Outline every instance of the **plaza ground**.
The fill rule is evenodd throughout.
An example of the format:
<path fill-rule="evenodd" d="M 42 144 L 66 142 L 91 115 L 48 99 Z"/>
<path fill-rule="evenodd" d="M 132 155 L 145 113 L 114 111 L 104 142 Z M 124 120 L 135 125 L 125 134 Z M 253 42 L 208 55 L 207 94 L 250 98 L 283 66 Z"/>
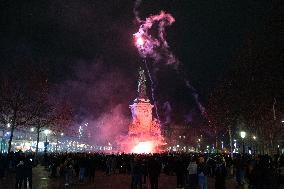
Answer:
<path fill-rule="evenodd" d="M 94 184 L 91 184 L 88 182 L 81 184 L 76 181 L 79 180 L 74 178 L 74 183 L 67 187 L 64 186 L 64 180 L 61 178 L 49 178 L 49 173 L 45 170 L 43 166 L 39 166 L 33 169 L 33 189 L 60 189 L 64 188 L 77 189 L 130 189 L 130 184 L 131 180 L 130 175 L 126 174 L 118 174 L 107 176 L 101 171 L 97 171 Z M 159 189 L 176 189 L 176 176 L 170 176 L 163 174 L 159 178 Z M 14 188 L 15 182 L 15 177 L 14 173 L 10 173 L 10 174 L 7 178 L 0 180 L 0 188 L 6 189 L 10 189 Z M 226 183 L 227 189 L 233 189 L 237 188 L 233 179 L 234 178 L 227 178 Z M 209 177 L 208 182 L 208 189 L 214 189 L 214 179 Z M 150 189 L 148 181 L 145 185 L 143 185 L 144 189 Z M 246 187 L 242 187 L 243 189 L 248 188 Z"/>

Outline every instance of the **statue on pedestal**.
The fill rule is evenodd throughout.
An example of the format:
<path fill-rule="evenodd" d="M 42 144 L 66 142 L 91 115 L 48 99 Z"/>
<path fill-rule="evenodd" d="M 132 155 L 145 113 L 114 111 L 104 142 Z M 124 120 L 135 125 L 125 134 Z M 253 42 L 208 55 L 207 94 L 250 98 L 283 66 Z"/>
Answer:
<path fill-rule="evenodd" d="M 147 99 L 148 99 L 146 89 L 146 77 L 143 69 L 140 66 L 139 71 L 138 86 L 138 98 Z"/>

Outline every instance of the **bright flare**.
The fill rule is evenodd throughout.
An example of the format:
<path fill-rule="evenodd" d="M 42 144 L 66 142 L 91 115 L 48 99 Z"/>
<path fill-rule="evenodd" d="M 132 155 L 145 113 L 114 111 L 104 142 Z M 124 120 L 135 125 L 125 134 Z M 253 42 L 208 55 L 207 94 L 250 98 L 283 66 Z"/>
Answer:
<path fill-rule="evenodd" d="M 154 151 L 154 146 L 153 142 L 149 141 L 145 142 L 140 142 L 132 149 L 132 153 L 142 154 L 143 153 L 153 153 Z"/>
<path fill-rule="evenodd" d="M 144 45 L 144 39 L 142 37 L 138 37 L 136 41 L 137 45 L 142 46 Z"/>

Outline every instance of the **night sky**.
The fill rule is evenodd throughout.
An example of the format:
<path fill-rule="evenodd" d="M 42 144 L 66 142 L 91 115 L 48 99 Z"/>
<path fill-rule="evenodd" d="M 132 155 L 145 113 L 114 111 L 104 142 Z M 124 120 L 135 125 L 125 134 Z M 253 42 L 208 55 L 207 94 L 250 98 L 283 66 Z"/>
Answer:
<path fill-rule="evenodd" d="M 44 64 L 47 68 L 50 82 L 62 86 L 65 95 L 70 90 L 80 97 L 80 92 L 76 91 L 75 82 L 79 87 L 81 81 L 90 82 L 86 86 L 85 91 L 101 87 L 105 89 L 118 78 L 118 84 L 111 85 L 111 89 L 102 95 L 102 103 L 94 102 L 96 107 L 88 107 L 92 101 L 76 100 L 78 112 L 85 114 L 90 111 L 97 111 L 98 107 L 103 110 L 105 105 L 122 104 L 126 107 L 135 97 L 137 71 L 142 62 L 133 43 L 132 35 L 138 30 L 139 26 L 134 17 L 133 11 L 134 1 L 121 1 L 115 0 L 93 1 L 63 0 L 37 1 L 6 1 L 1 3 L 0 13 L 1 17 L 0 42 L 0 67 L 2 71 L 21 64 L 38 63 Z M 262 29 L 266 18 L 270 13 L 271 4 L 267 1 L 259 0 L 234 1 L 230 0 L 209 1 L 169 0 L 153 1 L 145 0 L 138 9 L 143 19 L 151 14 L 156 14 L 163 10 L 173 15 L 177 21 L 167 29 L 167 40 L 171 50 L 181 62 L 183 70 L 187 78 L 198 91 L 201 100 L 205 105 L 209 95 L 223 75 L 231 66 L 250 34 Z M 194 112 L 196 108 L 190 91 L 186 90 L 182 78 L 176 74 L 170 66 L 164 65 L 156 65 L 151 61 L 152 70 L 158 69 L 157 75 L 155 75 L 158 101 L 160 106 L 166 101 L 170 101 L 175 109 L 185 114 Z M 99 94 L 90 93 L 87 99 L 98 98 Z M 107 81 L 109 77 L 113 78 L 108 83 L 102 83 L 105 76 Z M 96 80 L 96 75 L 103 76 Z"/>

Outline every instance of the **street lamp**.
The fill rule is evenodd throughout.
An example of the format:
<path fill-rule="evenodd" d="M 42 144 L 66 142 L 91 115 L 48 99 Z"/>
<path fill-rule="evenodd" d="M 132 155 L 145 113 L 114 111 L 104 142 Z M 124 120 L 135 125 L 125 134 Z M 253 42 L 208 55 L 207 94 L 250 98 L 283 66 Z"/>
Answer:
<path fill-rule="evenodd" d="M 45 130 L 44 131 L 45 137 L 44 150 L 45 155 L 47 152 L 47 144 L 48 146 L 47 136 L 50 132 L 51 131 L 47 129 Z"/>
<path fill-rule="evenodd" d="M 240 135 L 243 140 L 246 136 L 246 132 L 245 131 L 241 131 L 240 134 Z"/>
<path fill-rule="evenodd" d="M 45 131 L 44 129 L 44 133 L 47 137 L 48 134 L 50 134 L 50 130 L 46 129 Z"/>
<path fill-rule="evenodd" d="M 199 151 L 201 147 L 201 140 L 202 139 L 198 138 L 196 151 Z"/>
<path fill-rule="evenodd" d="M 244 139 L 246 136 L 246 132 L 245 131 L 241 131 L 240 133 L 241 139 L 242 137 L 243 149 L 243 154 L 245 154 L 245 148 Z"/>

